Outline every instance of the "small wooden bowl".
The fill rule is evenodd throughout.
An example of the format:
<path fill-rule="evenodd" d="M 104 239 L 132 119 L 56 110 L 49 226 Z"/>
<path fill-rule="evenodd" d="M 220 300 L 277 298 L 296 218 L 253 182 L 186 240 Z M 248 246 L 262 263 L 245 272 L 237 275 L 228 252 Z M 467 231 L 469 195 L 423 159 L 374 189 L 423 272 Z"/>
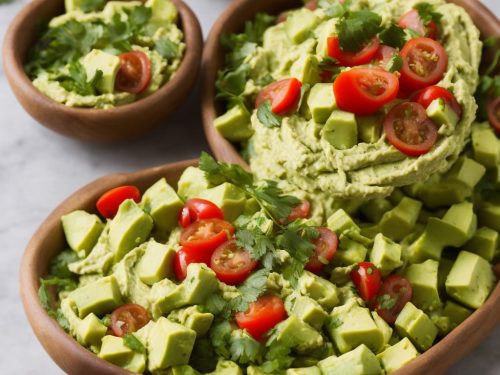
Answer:
<path fill-rule="evenodd" d="M 172 0 L 179 12 L 179 25 L 184 34 L 186 48 L 181 64 L 174 77 L 156 92 L 145 98 L 126 105 L 107 110 L 99 109 L 69 107 L 52 100 L 39 91 L 31 82 L 24 69 L 29 50 L 39 37 L 38 26 L 41 21 L 48 20 L 64 12 L 64 0 L 34 0 L 24 7 L 11 24 L 6 34 L 3 49 L 3 63 L 6 75 L 13 91 L 20 103 L 33 118 L 46 127 L 66 136 L 90 142 L 108 142 L 137 137 L 158 125 L 185 100 L 195 82 L 200 65 L 203 42 L 200 24 L 192 10 L 181 0 Z"/>
<path fill-rule="evenodd" d="M 302 6 L 304 2 L 297 0 L 275 0 L 271 1 L 261 0 L 243 0 L 239 1 L 233 1 L 216 22 L 211 30 L 205 46 L 202 63 L 202 115 L 206 137 L 211 150 L 218 160 L 239 164 L 248 170 L 250 169 L 246 161 L 242 158 L 234 144 L 222 137 L 213 125 L 214 118 L 223 113 L 223 108 L 220 102 L 215 101 L 216 92 L 215 85 L 218 70 L 223 68 L 224 64 L 225 51 L 219 42 L 220 35 L 241 32 L 245 21 L 253 19 L 256 13 L 263 12 L 276 15 L 285 10 Z M 465 9 L 481 32 L 483 37 L 500 36 L 500 20 L 477 0 L 449 0 L 447 1 L 459 5 Z"/>

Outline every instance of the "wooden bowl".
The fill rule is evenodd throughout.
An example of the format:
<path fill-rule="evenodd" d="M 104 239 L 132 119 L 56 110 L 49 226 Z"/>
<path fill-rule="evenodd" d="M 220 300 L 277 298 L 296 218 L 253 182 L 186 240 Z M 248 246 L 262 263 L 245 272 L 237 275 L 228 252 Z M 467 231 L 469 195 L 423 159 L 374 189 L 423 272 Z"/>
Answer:
<path fill-rule="evenodd" d="M 38 26 L 41 21 L 48 20 L 64 12 L 64 0 L 34 0 L 24 7 L 12 22 L 6 34 L 3 49 L 3 64 L 7 78 L 19 102 L 33 118 L 46 127 L 66 136 L 90 142 L 108 142 L 136 137 L 158 125 L 185 100 L 195 82 L 201 60 L 203 41 L 200 25 L 192 10 L 181 0 L 172 0 L 179 12 L 179 26 L 183 32 L 186 49 L 181 63 L 174 77 L 156 92 L 138 101 L 108 110 L 98 109 L 69 107 L 52 100 L 39 91 L 32 83 L 23 69 L 29 50 L 39 37 Z"/>
<path fill-rule="evenodd" d="M 215 86 L 218 70 L 224 67 L 225 50 L 219 43 L 220 35 L 241 32 L 245 21 L 253 19 L 256 13 L 263 12 L 276 15 L 285 10 L 301 6 L 304 2 L 297 0 L 242 0 L 233 1 L 216 22 L 212 28 L 205 46 L 202 63 L 202 115 L 206 137 L 211 150 L 218 160 L 240 164 L 249 171 L 249 166 L 239 153 L 237 147 L 220 135 L 213 125 L 214 118 L 223 113 L 223 107 L 220 102 L 216 102 L 215 97 L 216 93 Z M 500 20 L 477 0 L 449 0 L 447 1 L 459 5 L 465 9 L 481 32 L 483 37 L 494 36 L 500 36 Z"/>

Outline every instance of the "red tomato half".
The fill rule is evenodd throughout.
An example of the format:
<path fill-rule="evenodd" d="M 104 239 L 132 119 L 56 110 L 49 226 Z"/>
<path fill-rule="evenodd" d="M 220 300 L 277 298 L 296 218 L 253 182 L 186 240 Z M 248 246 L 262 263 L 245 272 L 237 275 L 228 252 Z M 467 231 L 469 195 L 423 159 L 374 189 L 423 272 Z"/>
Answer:
<path fill-rule="evenodd" d="M 367 302 L 373 300 L 377 295 L 379 291 L 381 284 L 381 274 L 377 267 L 373 263 L 367 262 L 361 262 L 351 271 L 350 275 L 351 279 L 355 285 L 362 299 Z"/>
<path fill-rule="evenodd" d="M 403 277 L 398 275 L 390 275 L 382 282 L 376 302 L 375 308 L 378 314 L 389 324 L 394 324 L 397 317 L 407 302 L 411 300 L 413 294 L 412 287 L 409 281 Z"/>
<path fill-rule="evenodd" d="M 229 222 L 219 219 L 214 218 L 212 219 L 198 220 L 183 230 L 180 237 L 180 243 L 182 246 L 186 246 L 196 251 L 204 251 L 206 252 L 213 251 L 220 245 L 229 239 L 234 232 L 234 227 Z"/>
<path fill-rule="evenodd" d="M 305 264 L 305 269 L 314 273 L 320 273 L 325 265 L 329 263 L 334 257 L 336 253 L 339 241 L 337 235 L 333 232 L 327 228 L 323 227 L 318 227 L 319 237 L 312 242 L 316 246 L 313 254 L 306 265 Z"/>
<path fill-rule="evenodd" d="M 224 219 L 224 215 L 222 211 L 218 206 L 211 202 L 207 200 L 198 198 L 194 198 L 187 201 L 181 211 L 179 215 L 179 224 L 184 228 L 188 226 L 194 222 L 198 220 L 209 219 L 213 218 Z"/>
<path fill-rule="evenodd" d="M 398 25 L 402 28 L 412 29 L 420 35 L 428 37 L 432 39 L 436 39 L 438 32 L 438 28 L 434 21 L 430 21 L 426 26 L 422 21 L 419 15 L 417 10 L 413 9 L 403 15 L 400 19 Z"/>
<path fill-rule="evenodd" d="M 121 66 L 116 77 L 115 86 L 117 90 L 137 94 L 143 92 L 148 86 L 151 79 L 151 63 L 147 55 L 141 51 L 133 51 L 131 52 L 123 53 L 119 55 Z"/>
<path fill-rule="evenodd" d="M 115 336 L 122 337 L 126 334 L 135 332 L 146 325 L 150 320 L 147 310 L 141 306 L 136 304 L 126 304 L 114 310 L 111 315 L 111 330 Z"/>
<path fill-rule="evenodd" d="M 102 195 L 98 200 L 96 204 L 96 207 L 99 213 L 105 218 L 113 218 L 116 214 L 122 202 L 128 199 L 132 199 L 136 202 L 139 202 L 141 199 L 141 194 L 139 190 L 136 186 L 122 186 L 110 190 Z"/>
<path fill-rule="evenodd" d="M 332 58 L 336 59 L 340 65 L 352 67 L 353 66 L 366 64 L 372 61 L 377 53 L 379 48 L 380 44 L 377 38 L 375 38 L 365 46 L 361 50 L 357 52 L 353 52 L 343 51 L 340 46 L 339 37 L 328 37 L 327 41 L 328 55 Z"/>
<path fill-rule="evenodd" d="M 306 8 L 310 10 L 316 10 L 318 6 L 318 1 L 316 0 L 311 0 L 306 3 L 305 2 L 304 8 Z"/>
<path fill-rule="evenodd" d="M 389 142 L 400 151 L 405 154 L 411 156 L 418 156 L 426 153 L 432 148 L 436 141 L 438 136 L 437 127 L 427 116 L 425 110 L 420 104 L 413 102 L 404 102 L 393 107 L 386 116 L 384 120 L 384 131 Z"/>
<path fill-rule="evenodd" d="M 265 295 L 260 297 L 254 302 L 249 305 L 249 309 L 245 312 L 238 312 L 235 316 L 236 323 L 241 329 L 245 329 L 254 339 L 259 340 L 263 339 L 266 333 L 280 322 L 286 319 L 287 315 L 283 301 L 279 297 L 271 295 Z"/>
<path fill-rule="evenodd" d="M 203 263 L 209 265 L 210 261 L 213 251 L 200 251 L 184 246 L 178 250 L 174 258 L 173 265 L 174 272 L 176 276 L 177 280 L 182 281 L 186 278 L 187 272 L 187 267 L 192 263 Z"/>
<path fill-rule="evenodd" d="M 395 99 L 398 93 L 399 87 L 399 82 L 397 76 L 379 68 L 355 68 L 340 73 L 334 83 L 333 88 L 337 104 L 340 109 L 360 115 L 367 115 L 375 113 L 384 105 Z"/>
<path fill-rule="evenodd" d="M 498 98 L 492 100 L 488 102 L 487 106 L 487 110 L 488 118 L 490 125 L 496 130 L 494 131 L 500 132 L 500 97 L 496 97 Z"/>
<path fill-rule="evenodd" d="M 378 63 L 379 66 L 385 69 L 387 65 L 393 56 L 397 52 L 396 48 L 391 47 L 386 45 L 381 45 L 376 54 L 374 58 Z"/>
<path fill-rule="evenodd" d="M 442 98 L 446 104 L 450 106 L 457 114 L 460 118 L 462 112 L 461 108 L 454 95 L 448 90 L 442 87 L 438 86 L 429 86 L 415 93 L 411 100 L 421 104 L 426 109 L 435 99 Z"/>
<path fill-rule="evenodd" d="M 299 219 L 304 219 L 309 217 L 310 216 L 310 212 L 311 206 L 309 201 L 305 199 L 300 203 L 300 204 L 293 208 L 289 215 L 288 216 L 287 221 L 290 222 Z"/>
<path fill-rule="evenodd" d="M 296 108 L 300 99 L 300 95 L 302 84 L 297 78 L 290 78 L 274 82 L 263 88 L 257 97 L 256 102 L 256 108 L 260 107 L 265 101 L 270 100 L 272 111 L 277 114 L 285 115 L 295 111 Z"/>
<path fill-rule="evenodd" d="M 435 84 L 441 80 L 447 67 L 448 61 L 448 57 L 446 52 L 440 43 L 432 39 L 424 37 L 419 37 L 412 39 L 405 44 L 401 51 L 401 56 L 403 60 L 403 65 L 400 71 L 401 73 L 400 81 L 402 85 L 409 89 L 416 90 Z"/>
<path fill-rule="evenodd" d="M 250 255 L 245 249 L 238 247 L 235 240 L 229 240 L 218 247 L 214 252 L 211 258 L 210 267 L 216 274 L 217 278 L 221 281 L 229 285 L 236 285 L 243 282 L 257 266 L 257 261 L 253 260 Z"/>

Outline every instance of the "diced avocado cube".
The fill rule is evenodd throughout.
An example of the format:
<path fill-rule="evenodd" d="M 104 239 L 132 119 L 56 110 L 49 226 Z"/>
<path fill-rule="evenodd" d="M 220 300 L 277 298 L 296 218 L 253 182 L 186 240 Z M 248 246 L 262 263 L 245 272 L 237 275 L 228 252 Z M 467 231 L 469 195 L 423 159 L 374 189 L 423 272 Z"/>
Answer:
<path fill-rule="evenodd" d="M 405 337 L 400 341 L 398 343 L 391 346 L 378 355 L 377 356 L 387 374 L 391 373 L 397 370 L 402 367 L 416 358 L 419 354 L 409 339 Z"/>
<path fill-rule="evenodd" d="M 168 279 L 163 279 L 153 285 L 150 293 L 151 305 L 151 311 L 154 319 L 156 319 L 162 315 L 166 314 L 175 309 L 185 306 L 184 296 L 185 292 L 185 288 L 183 284 L 178 285 Z"/>
<path fill-rule="evenodd" d="M 243 213 L 244 215 L 251 216 L 255 214 L 261 210 L 261 208 L 258 202 L 254 197 L 247 199 Z"/>
<path fill-rule="evenodd" d="M 318 367 L 314 366 L 310 366 L 312 367 L 298 368 L 291 368 L 286 371 L 286 375 L 321 375 L 321 372 Z"/>
<path fill-rule="evenodd" d="M 451 206 L 442 219 L 431 217 L 428 222 L 427 230 L 432 237 L 437 238 L 442 238 L 444 245 L 459 247 L 465 244 L 473 235 L 477 227 L 477 218 L 473 210 L 473 204 L 469 202 L 464 202 Z"/>
<path fill-rule="evenodd" d="M 290 73 L 291 77 L 295 77 L 303 84 L 315 84 L 320 82 L 320 73 L 319 64 L 317 59 L 315 55 L 309 54 L 305 54 L 293 63 L 290 69 Z M 333 93 L 333 86 L 332 91 Z"/>
<path fill-rule="evenodd" d="M 488 124 L 483 124 L 479 125 L 473 126 L 472 131 L 472 143 L 474 154 L 474 159 L 488 168 L 494 168 L 500 161 L 500 142 L 493 130 Z"/>
<path fill-rule="evenodd" d="M 109 236 L 109 244 L 114 256 L 116 262 L 122 259 L 128 252 L 142 243 L 148 238 L 153 226 L 153 219 L 146 213 L 132 200 L 128 199 L 121 204 L 116 215 L 110 223 Z"/>
<path fill-rule="evenodd" d="M 106 19 L 111 19 L 116 14 L 124 13 L 132 8 L 142 5 L 142 2 L 133 0 L 131 1 L 125 1 L 127 2 L 122 1 L 110 0 L 112 1 L 107 1 L 102 12 Z"/>
<path fill-rule="evenodd" d="M 86 256 L 95 245 L 97 243 L 98 239 L 104 228 L 104 225 L 97 215 L 90 214 L 82 210 L 78 210 L 62 216 L 61 220 L 66 240 L 70 248 L 80 255 Z"/>
<path fill-rule="evenodd" d="M 198 196 L 202 192 L 212 187 L 212 186 L 206 177 L 205 172 L 198 168 L 194 167 L 187 167 L 184 171 L 179 179 L 178 184 L 178 188 L 177 193 L 183 200 L 187 200 L 194 197 Z"/>
<path fill-rule="evenodd" d="M 235 142 L 243 141 L 251 137 L 253 133 L 251 126 L 250 114 L 244 105 L 235 105 L 225 113 L 214 120 L 214 125 L 217 130 L 222 136 L 230 141 Z"/>
<path fill-rule="evenodd" d="M 103 93 L 112 93 L 114 92 L 116 76 L 121 65 L 120 58 L 116 56 L 97 49 L 94 49 L 81 59 L 81 63 L 85 69 L 88 81 L 92 80 L 99 70 L 102 72 L 102 76 L 97 83 L 97 88 Z"/>
<path fill-rule="evenodd" d="M 179 366 L 174 366 L 167 370 L 166 374 L 169 375 L 200 375 L 200 373 L 188 365 L 183 365 Z"/>
<path fill-rule="evenodd" d="M 134 352 L 134 354 L 132 358 L 124 367 L 124 369 L 130 372 L 135 373 L 143 373 L 146 369 L 146 355 L 141 353 Z"/>
<path fill-rule="evenodd" d="M 385 276 L 392 272 L 395 269 L 401 266 L 403 263 L 401 259 L 402 249 L 401 245 L 392 241 L 381 233 L 380 233 L 375 236 L 373 247 L 370 253 L 370 260 L 381 272 L 383 276 Z"/>
<path fill-rule="evenodd" d="M 259 368 L 260 367 L 254 366 L 248 366 L 246 370 L 246 374 L 249 375 L 266 375 L 268 374 Z"/>
<path fill-rule="evenodd" d="M 327 42 L 329 37 L 337 34 L 337 30 L 336 26 L 339 20 L 334 18 L 320 23 L 314 32 L 317 38 L 316 54 L 321 58 L 325 58 L 328 57 L 328 47 Z"/>
<path fill-rule="evenodd" d="M 294 42 L 295 44 L 299 44 L 306 39 L 309 33 L 317 24 L 319 20 L 317 16 L 311 11 L 307 9 L 303 8 L 293 12 L 288 16 L 284 26 L 287 34 L 290 40 Z"/>
<path fill-rule="evenodd" d="M 341 239 L 336 255 L 333 260 L 333 265 L 348 266 L 353 264 L 357 264 L 365 260 L 368 250 L 365 246 L 358 242 L 350 239 L 346 237 Z"/>
<path fill-rule="evenodd" d="M 444 308 L 442 311 L 442 315 L 448 318 L 450 323 L 449 331 L 455 328 L 471 315 L 472 311 L 467 308 L 460 305 L 450 300 L 446 302 Z"/>
<path fill-rule="evenodd" d="M 110 335 L 102 337 L 102 345 L 98 356 L 103 359 L 120 367 L 125 367 L 132 359 L 134 355 L 134 351 L 130 348 L 125 345 L 123 341 L 123 338 Z"/>
<path fill-rule="evenodd" d="M 318 123 L 324 124 L 330 116 L 332 112 L 336 107 L 336 102 L 335 97 L 333 93 L 333 87 L 331 83 L 316 83 L 311 89 L 307 101 L 308 107 L 311 113 L 313 120 Z"/>
<path fill-rule="evenodd" d="M 465 251 L 461 251 L 458 256 L 446 280 L 445 284 L 447 292 L 450 297 L 468 307 L 476 309 L 483 304 L 493 288 L 495 277 L 490 264 L 483 258 L 476 254 Z"/>
<path fill-rule="evenodd" d="M 320 330 L 327 316 L 327 314 L 323 309 L 320 304 L 313 299 L 309 297 L 303 296 L 299 296 L 295 301 L 292 309 L 292 313 L 311 326 L 316 329 Z"/>
<path fill-rule="evenodd" d="M 241 189 L 230 183 L 224 183 L 220 185 L 209 189 L 202 192 L 199 197 L 210 201 L 217 205 L 223 211 L 225 220 L 232 222 L 240 215 L 242 214 L 246 203 L 246 195 Z"/>
<path fill-rule="evenodd" d="M 147 244 L 144 254 L 137 266 L 137 273 L 142 282 L 146 284 L 151 285 L 165 278 L 173 278 L 173 260 L 176 253 L 175 249 L 169 246 L 161 244 L 151 239 Z"/>
<path fill-rule="evenodd" d="M 335 148 L 340 150 L 349 149 L 357 144 L 357 124 L 355 116 L 353 113 L 338 110 L 334 110 L 326 122 L 322 130 L 322 137 Z"/>
<path fill-rule="evenodd" d="M 146 6 L 150 7 L 152 11 L 151 18 L 152 21 L 162 21 L 170 23 L 176 23 L 177 21 L 178 13 L 177 9 L 173 3 L 169 0 L 149 0 L 146 2 Z"/>
<path fill-rule="evenodd" d="M 96 315 L 92 313 L 90 313 L 78 324 L 77 329 L 77 336 L 82 343 L 87 346 L 100 346 L 102 338 L 105 336 L 108 329 L 108 327 L 104 325 Z"/>
<path fill-rule="evenodd" d="M 65 0 L 64 5 L 65 3 L 65 9 L 67 13 L 75 11 L 80 10 L 81 3 L 84 1 L 80 0 Z"/>
<path fill-rule="evenodd" d="M 324 309 L 331 309 L 339 304 L 339 298 L 337 288 L 336 286 L 327 280 L 308 271 L 304 271 L 299 279 L 298 284 L 299 291 L 304 295 L 308 296 L 319 303 Z"/>
<path fill-rule="evenodd" d="M 183 281 L 184 291 L 184 300 L 186 305 L 192 305 L 203 304 L 210 295 L 218 289 L 218 281 L 214 272 L 204 264 L 193 263 L 188 266 L 186 279 Z"/>
<path fill-rule="evenodd" d="M 479 217 L 479 221 L 481 225 L 489 227 L 495 230 L 500 231 L 500 202 L 496 201 L 485 201 L 480 204 L 478 215 Z"/>
<path fill-rule="evenodd" d="M 382 332 L 375 323 L 368 309 L 360 306 L 353 298 L 345 304 L 334 308 L 327 320 L 326 325 L 326 330 L 334 342 L 341 353 L 345 353 L 350 351 L 362 344 L 367 345 L 372 351 L 377 352 L 381 349 L 384 343 L 384 336 Z"/>
<path fill-rule="evenodd" d="M 291 315 L 285 320 L 276 325 L 274 335 L 278 342 L 285 342 L 292 347 L 299 353 L 303 353 L 312 350 L 316 349 L 322 346 L 324 342 L 321 334 L 309 325 L 301 320 L 296 315 Z"/>
<path fill-rule="evenodd" d="M 382 119 L 377 115 L 372 115 L 368 116 L 356 116 L 357 128 L 358 133 L 358 137 L 361 142 L 370 143 L 375 143 L 380 139 L 382 131 Z"/>
<path fill-rule="evenodd" d="M 243 371 L 242 370 L 235 362 L 227 360 L 220 359 L 217 363 L 217 365 L 215 371 L 211 374 L 216 375 L 243 375 Z"/>
<path fill-rule="evenodd" d="M 166 182 L 165 178 L 162 178 L 148 189 L 144 194 L 141 201 L 141 206 L 144 211 L 151 215 L 156 229 L 161 232 L 166 232 L 170 231 L 178 225 L 178 216 L 184 204 L 182 200 L 178 196 L 173 188 Z"/>
<path fill-rule="evenodd" d="M 439 181 L 431 183 L 427 182 L 418 189 L 418 198 L 423 202 L 425 206 L 431 209 L 441 207 L 445 207 L 462 202 L 468 197 L 472 196 L 472 189 L 469 188 L 461 182 L 454 179 L 444 179 Z"/>
<path fill-rule="evenodd" d="M 413 263 L 420 263 L 428 259 L 439 260 L 444 247 L 443 240 L 439 237 L 431 236 L 427 230 L 424 231 L 407 249 L 408 262 Z M 429 220 L 430 221 L 436 218 L 431 217 Z"/>
<path fill-rule="evenodd" d="M 461 156 L 455 163 L 450 170 L 444 177 L 445 184 L 451 180 L 464 185 L 468 188 L 472 190 L 477 184 L 485 174 L 486 168 L 481 164 L 472 159 L 465 156 Z"/>
<path fill-rule="evenodd" d="M 500 165 L 496 165 L 494 168 L 490 169 L 488 175 L 487 175 L 489 180 L 494 186 L 496 189 L 500 188 Z"/>
<path fill-rule="evenodd" d="M 380 222 L 380 229 L 383 234 L 395 241 L 400 241 L 412 231 L 419 216 L 422 207 L 422 203 L 411 198 L 404 197 L 397 206 L 383 215 Z"/>
<path fill-rule="evenodd" d="M 98 316 L 102 314 L 110 312 L 117 307 L 122 304 L 122 300 L 119 287 L 115 276 L 112 275 L 104 277 L 76 289 L 70 293 L 68 298 L 74 300 L 78 310 L 79 317 L 83 319 L 85 317 L 89 314 L 93 313 Z"/>
<path fill-rule="evenodd" d="M 157 321 L 148 338 L 148 347 L 149 351 L 148 364 L 148 369 L 152 372 L 165 369 L 171 366 L 186 365 L 189 361 L 196 337 L 196 332 L 177 323 L 172 322 L 164 317 L 160 317 Z"/>
<path fill-rule="evenodd" d="M 471 239 L 463 246 L 463 250 L 467 250 L 468 251 L 479 255 L 490 262 L 492 262 L 499 242 L 499 233 L 495 230 L 491 229 L 487 227 L 480 227 L 475 233 Z"/>
<path fill-rule="evenodd" d="M 432 120 L 439 126 L 444 124 L 449 125 L 454 128 L 458 122 L 459 118 L 456 112 L 452 108 L 451 106 L 446 104 L 442 98 L 439 98 L 432 101 L 429 105 L 426 110 L 427 116 Z"/>
<path fill-rule="evenodd" d="M 202 337 L 207 333 L 211 326 L 214 318 L 213 314 L 201 311 L 198 305 L 197 305 L 173 311 L 169 314 L 168 319 L 172 321 L 176 322 L 182 325 L 195 331 L 198 337 Z"/>
<path fill-rule="evenodd" d="M 339 209 L 327 219 L 327 227 L 338 235 L 342 234 L 343 232 L 350 231 L 359 231 L 360 229 L 358 225 L 354 222 L 347 212 L 342 209 Z"/>
<path fill-rule="evenodd" d="M 338 357 L 332 356 L 318 362 L 318 366 L 323 375 L 382 375 L 383 373 L 377 358 L 369 348 L 366 345 L 362 344 L 356 348 Z"/>
<path fill-rule="evenodd" d="M 441 302 L 438 287 L 438 272 L 439 262 L 434 260 L 429 259 L 422 263 L 410 265 L 405 271 L 404 275 L 412 286 L 413 293 L 412 302 L 419 308 L 425 311 L 435 311 L 441 307 Z"/>
<path fill-rule="evenodd" d="M 360 207 L 361 213 L 370 221 L 377 224 L 385 213 L 393 208 L 393 205 L 386 199 L 378 198 L 369 200 Z"/>
<path fill-rule="evenodd" d="M 379 328 L 383 335 L 383 343 L 382 347 L 384 347 L 389 344 L 389 342 L 392 336 L 393 330 L 389 325 L 390 324 L 386 323 L 384 319 L 380 317 L 376 311 L 371 311 L 371 314 L 374 321 L 378 328 Z"/>
<path fill-rule="evenodd" d="M 396 330 L 400 336 L 409 338 L 412 343 L 417 347 L 419 351 L 425 351 L 431 347 L 437 335 L 437 328 L 429 317 L 425 313 L 410 302 L 408 302 L 398 316 L 395 323 Z"/>

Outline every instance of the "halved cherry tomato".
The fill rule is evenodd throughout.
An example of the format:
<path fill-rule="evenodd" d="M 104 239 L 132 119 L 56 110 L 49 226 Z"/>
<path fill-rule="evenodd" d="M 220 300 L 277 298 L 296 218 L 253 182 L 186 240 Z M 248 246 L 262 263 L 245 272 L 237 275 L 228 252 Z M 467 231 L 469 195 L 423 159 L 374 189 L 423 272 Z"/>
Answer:
<path fill-rule="evenodd" d="M 130 52 L 119 54 L 121 65 L 116 77 L 115 86 L 117 90 L 137 94 L 143 92 L 149 85 L 151 78 L 151 63 L 147 55 L 141 51 L 134 51 Z"/>
<path fill-rule="evenodd" d="M 260 297 L 254 302 L 250 304 L 248 310 L 245 312 L 238 312 L 235 316 L 236 323 L 241 329 L 245 329 L 255 340 L 262 340 L 267 332 L 273 328 L 280 322 L 286 319 L 287 315 L 283 301 L 279 297 L 271 295 L 265 295 Z"/>
<path fill-rule="evenodd" d="M 402 28 L 412 29 L 420 35 L 428 37 L 432 39 L 436 39 L 438 32 L 438 28 L 435 22 L 431 21 L 425 26 L 419 15 L 417 10 L 413 9 L 403 15 L 399 20 L 398 25 Z"/>
<path fill-rule="evenodd" d="M 427 108 L 433 100 L 440 98 L 444 100 L 446 104 L 450 106 L 457 114 L 460 118 L 462 112 L 461 108 L 454 95 L 448 90 L 442 87 L 438 86 L 429 86 L 417 92 L 412 96 L 412 100 L 420 104 L 425 108 Z"/>
<path fill-rule="evenodd" d="M 318 1 L 316 0 L 311 0 L 306 3 L 305 2 L 304 8 L 311 10 L 316 10 L 318 6 Z"/>
<path fill-rule="evenodd" d="M 340 109 L 360 115 L 367 115 L 372 114 L 379 110 L 382 106 L 394 100 L 398 94 L 399 84 L 398 78 L 393 74 L 378 68 L 355 68 L 340 73 L 333 84 L 333 88 L 337 104 Z"/>
<path fill-rule="evenodd" d="M 323 227 L 318 227 L 319 237 L 313 241 L 315 248 L 314 252 L 305 266 L 305 269 L 314 273 L 320 273 L 326 264 L 328 264 L 334 257 L 336 253 L 339 241 L 337 236 L 334 232 L 327 228 Z"/>
<path fill-rule="evenodd" d="M 332 82 L 333 74 L 333 72 L 329 70 L 323 70 L 319 72 L 321 73 L 320 74 L 321 82 L 324 83 L 328 83 Z"/>
<path fill-rule="evenodd" d="M 289 78 L 274 82 L 263 88 L 257 97 L 256 102 L 256 108 L 260 107 L 265 101 L 270 100 L 272 112 L 283 115 L 293 112 L 296 108 L 300 99 L 300 95 L 302 84 L 297 78 Z"/>
<path fill-rule="evenodd" d="M 400 81 L 402 85 L 409 89 L 417 90 L 435 84 L 441 80 L 448 65 L 448 57 L 446 52 L 440 43 L 432 39 L 424 37 L 420 37 L 412 39 L 405 44 L 401 51 L 401 56 L 403 60 L 403 65 L 400 71 L 401 73 Z"/>
<path fill-rule="evenodd" d="M 218 247 L 213 254 L 210 261 L 210 267 L 215 273 L 219 280 L 229 285 L 237 285 L 244 281 L 256 267 L 258 262 L 252 259 L 249 253 L 245 249 L 238 247 L 235 240 L 229 240 Z"/>
<path fill-rule="evenodd" d="M 196 251 L 213 252 L 217 247 L 229 239 L 234 232 L 234 227 L 229 222 L 215 218 L 209 219 L 199 220 L 190 225 L 181 232 L 180 239 L 180 245 L 188 247 Z"/>
<path fill-rule="evenodd" d="M 113 218 L 116 214 L 122 202 L 128 199 L 132 199 L 136 202 L 139 202 L 141 199 L 141 194 L 139 190 L 136 186 L 122 186 L 110 190 L 103 194 L 98 200 L 96 204 L 96 207 L 99 213 L 105 218 Z"/>
<path fill-rule="evenodd" d="M 377 54 L 373 57 L 378 63 L 379 66 L 385 69 L 387 65 L 391 59 L 397 51 L 396 48 L 391 47 L 386 45 L 380 45 L 380 47 L 376 53 Z"/>
<path fill-rule="evenodd" d="M 377 295 L 379 291 L 381 284 L 381 274 L 377 267 L 373 263 L 367 262 L 361 262 L 351 271 L 350 275 L 351 279 L 355 285 L 362 299 L 367 302 L 373 300 Z"/>
<path fill-rule="evenodd" d="M 176 276 L 177 280 L 182 281 L 186 278 L 187 272 L 187 267 L 192 263 L 203 263 L 207 265 L 209 264 L 213 251 L 203 251 L 195 250 L 188 247 L 184 246 L 179 249 L 175 255 L 173 263 L 173 269 Z"/>
<path fill-rule="evenodd" d="M 497 98 L 489 101 L 487 105 L 487 110 L 488 118 L 490 125 L 496 130 L 494 131 L 500 132 L 500 97 L 497 97 Z"/>
<path fill-rule="evenodd" d="M 302 219 L 307 218 L 310 216 L 310 212 L 311 206 L 309 201 L 305 199 L 300 203 L 300 204 L 294 207 L 288 216 L 287 221 L 290 222 L 298 219 Z"/>
<path fill-rule="evenodd" d="M 150 320 L 147 310 L 138 304 L 126 304 L 119 307 L 112 312 L 111 317 L 111 328 L 112 332 L 115 336 L 122 337 L 126 334 L 135 332 L 146 325 Z"/>
<path fill-rule="evenodd" d="M 218 206 L 211 202 L 207 200 L 198 198 L 194 198 L 187 201 L 181 211 L 179 215 L 179 224 L 184 228 L 188 226 L 194 222 L 198 220 L 208 219 L 213 218 L 224 219 L 224 215 L 222 211 Z"/>
<path fill-rule="evenodd" d="M 427 116 L 425 110 L 420 104 L 413 102 L 404 102 L 393 107 L 386 116 L 384 120 L 384 131 L 389 142 L 400 151 L 405 154 L 411 156 L 418 156 L 426 153 L 432 148 L 436 141 L 438 136 L 437 127 Z"/>
<path fill-rule="evenodd" d="M 377 38 L 374 38 L 359 51 L 357 52 L 353 52 L 343 51 L 340 46 L 339 37 L 328 37 L 327 41 L 328 55 L 338 61 L 340 65 L 352 67 L 358 65 L 366 64 L 372 61 L 376 55 L 379 48 L 380 44 Z"/>
<path fill-rule="evenodd" d="M 375 305 L 375 309 L 380 317 L 381 317 L 389 324 L 393 324 L 406 303 L 410 301 L 413 295 L 412 287 L 409 281 L 403 277 L 398 275 L 390 275 L 382 282 Z"/>

